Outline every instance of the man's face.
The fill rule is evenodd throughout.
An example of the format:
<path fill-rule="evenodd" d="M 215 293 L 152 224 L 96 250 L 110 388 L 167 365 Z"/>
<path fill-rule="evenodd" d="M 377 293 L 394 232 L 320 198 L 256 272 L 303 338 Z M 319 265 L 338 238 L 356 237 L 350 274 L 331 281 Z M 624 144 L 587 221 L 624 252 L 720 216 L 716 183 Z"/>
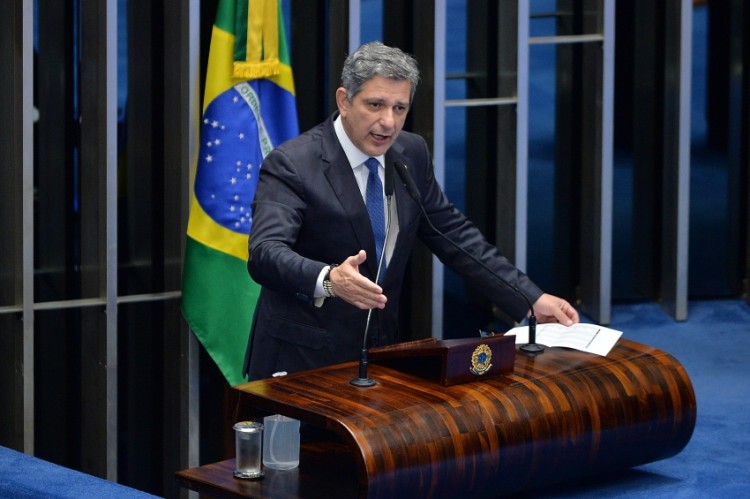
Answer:
<path fill-rule="evenodd" d="M 364 84 L 361 91 L 353 97 L 351 102 L 347 100 L 345 88 L 341 87 L 337 89 L 336 98 L 344 129 L 350 139 L 361 151 L 370 156 L 378 156 L 384 154 L 393 144 L 401 130 L 409 110 L 409 101 L 411 93 L 411 85 L 409 81 L 403 80 L 396 80 L 379 76 L 375 76 Z"/>

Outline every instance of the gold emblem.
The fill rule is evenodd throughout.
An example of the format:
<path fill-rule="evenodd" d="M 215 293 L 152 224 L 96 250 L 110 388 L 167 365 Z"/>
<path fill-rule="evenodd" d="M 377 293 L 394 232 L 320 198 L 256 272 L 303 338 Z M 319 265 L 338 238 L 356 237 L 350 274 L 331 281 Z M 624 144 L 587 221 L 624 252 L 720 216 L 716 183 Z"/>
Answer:
<path fill-rule="evenodd" d="M 480 375 L 484 374 L 490 370 L 492 366 L 491 362 L 492 352 L 490 348 L 485 344 L 480 344 L 473 352 L 471 360 L 471 372 L 476 375 Z"/>

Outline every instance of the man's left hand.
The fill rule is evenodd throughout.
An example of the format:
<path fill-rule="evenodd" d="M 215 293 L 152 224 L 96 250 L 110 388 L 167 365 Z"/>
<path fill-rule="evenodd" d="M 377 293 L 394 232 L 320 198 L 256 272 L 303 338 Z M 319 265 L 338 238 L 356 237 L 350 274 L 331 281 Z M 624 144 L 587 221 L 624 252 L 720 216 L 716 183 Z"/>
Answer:
<path fill-rule="evenodd" d="M 566 326 L 570 326 L 579 322 L 579 315 L 575 308 L 565 300 L 549 294 L 543 293 L 533 305 L 534 310 L 538 323 L 543 323 L 558 322 Z"/>

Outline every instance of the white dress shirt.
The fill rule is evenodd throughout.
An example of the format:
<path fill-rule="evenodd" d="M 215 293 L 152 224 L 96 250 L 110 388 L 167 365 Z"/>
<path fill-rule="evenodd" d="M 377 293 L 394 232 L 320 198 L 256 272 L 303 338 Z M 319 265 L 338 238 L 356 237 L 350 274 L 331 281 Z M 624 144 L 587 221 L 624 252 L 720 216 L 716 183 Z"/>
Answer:
<path fill-rule="evenodd" d="M 364 163 L 371 157 L 358 149 L 348 137 L 343 127 L 340 116 L 334 120 L 334 130 L 351 166 L 364 202 L 366 198 L 366 188 L 369 171 Z M 391 196 L 390 207 L 384 193 L 384 205 L 390 216 L 384 215 L 386 217 L 387 239 L 385 246 L 386 265 L 392 256 L 399 229 L 395 196 Z M 322 286 L 322 281 L 329 269 L 326 265 L 318 277 L 315 293 L 315 298 L 325 298 L 325 293 Z M 381 166 L 378 170 L 382 185 L 385 185 L 384 155 L 375 157 Z M 322 304 L 322 300 L 316 300 L 316 306 Z"/>

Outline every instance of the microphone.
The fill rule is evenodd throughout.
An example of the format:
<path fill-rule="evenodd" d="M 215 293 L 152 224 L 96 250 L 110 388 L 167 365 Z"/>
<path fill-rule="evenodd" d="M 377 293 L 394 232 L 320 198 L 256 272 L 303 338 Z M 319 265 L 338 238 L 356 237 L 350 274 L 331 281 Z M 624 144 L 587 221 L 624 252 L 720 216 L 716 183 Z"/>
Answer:
<path fill-rule="evenodd" d="M 394 191 L 393 170 L 393 166 L 389 164 L 386 164 L 385 169 L 385 175 L 384 190 L 387 201 L 389 203 Z M 388 213 L 388 220 L 390 220 L 390 213 Z"/>
<path fill-rule="evenodd" d="M 385 175 L 384 190 L 386 198 L 386 231 L 384 239 L 383 246 L 377 268 L 375 282 L 378 283 L 381 276 L 381 270 L 384 263 L 391 222 L 391 212 L 390 207 L 394 188 L 393 179 L 393 168 L 386 164 L 385 169 Z M 351 379 L 349 384 L 359 387 L 370 387 L 376 384 L 374 380 L 368 377 L 368 355 L 367 340 L 373 309 L 369 309 L 364 332 L 358 372 L 358 377 Z"/>
<path fill-rule="evenodd" d="M 534 354 L 542 353 L 544 350 L 544 346 L 536 343 L 536 331 L 537 321 L 532 304 L 527 296 L 516 287 L 503 278 L 479 259 L 459 245 L 434 226 L 428 216 L 422 202 L 421 195 L 407 169 L 406 165 L 398 162 L 394 162 L 394 166 L 398 174 L 412 199 L 417 203 L 426 221 L 433 231 L 451 244 L 465 255 L 469 257 L 502 283 L 524 299 L 530 312 L 528 319 L 529 335 L 529 342 L 521 346 L 520 349 L 526 352 Z"/>

